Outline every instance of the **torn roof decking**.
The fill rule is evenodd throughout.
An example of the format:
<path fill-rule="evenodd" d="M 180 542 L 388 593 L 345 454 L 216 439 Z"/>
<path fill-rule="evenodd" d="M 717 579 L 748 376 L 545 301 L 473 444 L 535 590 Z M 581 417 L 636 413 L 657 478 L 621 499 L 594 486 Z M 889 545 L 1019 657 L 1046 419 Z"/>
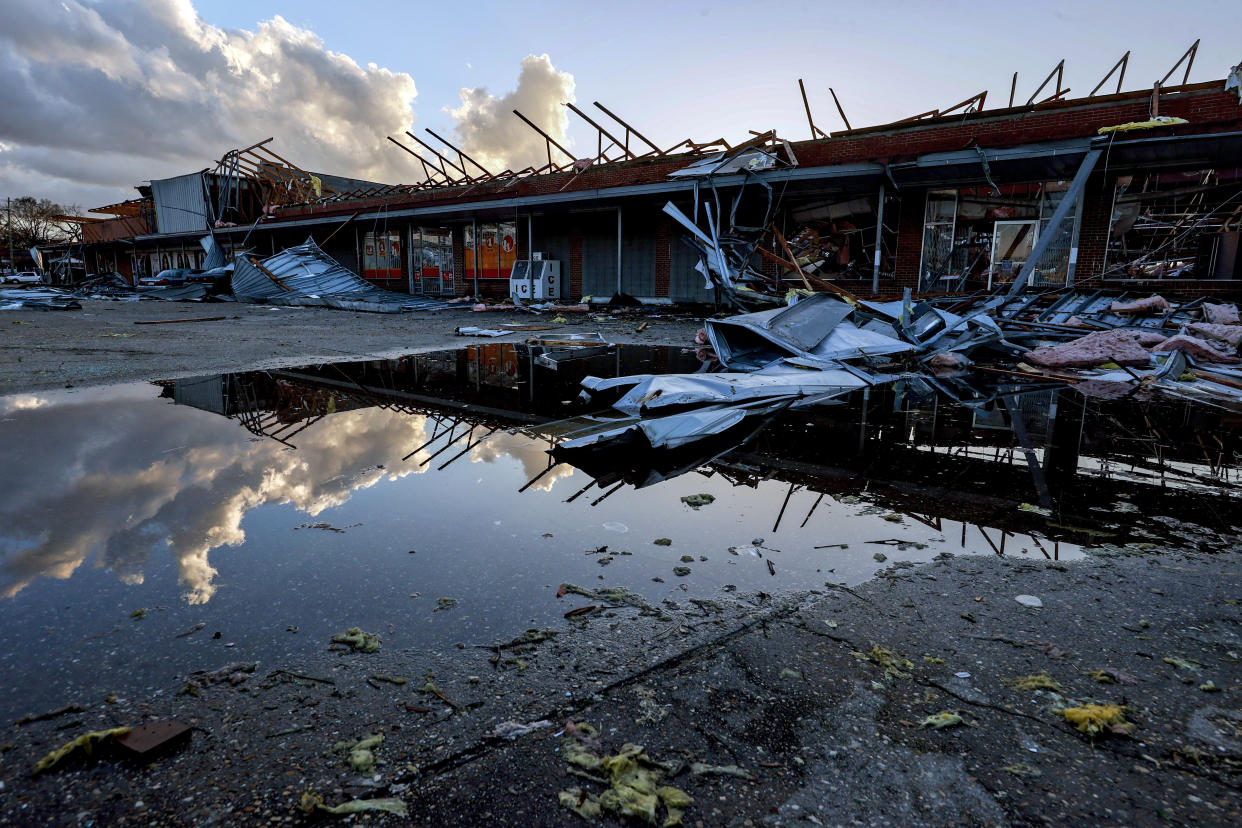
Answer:
<path fill-rule="evenodd" d="M 825 182 L 843 189 L 864 190 L 876 187 L 889 171 L 895 183 L 915 185 L 956 181 L 955 175 L 983 182 L 979 152 L 1001 167 L 994 173 L 1008 179 L 1070 175 L 1100 127 L 1147 118 L 1151 95 L 1149 91 L 1062 101 L 856 130 L 824 139 L 791 143 L 799 165 L 761 173 L 770 182 Z M 564 172 L 432 189 L 404 195 L 283 208 L 271 227 L 284 221 L 303 225 L 363 210 L 363 218 L 386 213 L 390 218 L 461 214 L 669 193 L 693 189 L 693 182 L 670 179 L 670 175 L 704 159 L 699 154 L 647 158 L 597 165 L 577 174 Z M 1112 138 L 1109 169 L 1118 170 L 1128 152 L 1135 167 L 1235 157 L 1241 143 L 1235 134 L 1242 125 L 1242 111 L 1235 96 L 1218 81 L 1162 91 L 1161 113 L 1187 118 L 1187 124 L 1158 127 L 1135 137 Z M 744 184 L 746 172 L 715 177 L 717 187 Z"/>

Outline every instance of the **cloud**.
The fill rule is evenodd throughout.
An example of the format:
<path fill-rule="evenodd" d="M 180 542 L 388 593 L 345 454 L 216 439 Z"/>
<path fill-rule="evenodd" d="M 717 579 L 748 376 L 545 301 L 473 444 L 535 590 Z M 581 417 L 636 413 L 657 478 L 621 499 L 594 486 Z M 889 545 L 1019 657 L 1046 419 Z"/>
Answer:
<path fill-rule="evenodd" d="M 512 110 L 517 109 L 561 143 L 567 146 L 568 112 L 562 103 L 575 101 L 575 83 L 572 74 L 556 70 L 547 54 L 527 56 L 522 62 L 516 88 L 501 97 L 492 96 L 484 87 L 460 89 L 461 106 L 449 112 L 456 122 L 454 132 L 463 149 L 493 173 L 506 169 L 518 170 L 529 166 L 540 167 L 547 163 L 547 151 L 544 139 L 513 115 Z M 554 150 L 553 160 L 563 164 L 567 160 Z"/>
<path fill-rule="evenodd" d="M 377 483 L 427 471 L 415 459 L 405 464 L 400 458 L 427 439 L 427 418 L 376 408 L 339 412 L 299 433 L 295 452 L 273 441 L 249 442 L 234 421 L 153 400 L 117 405 L 112 401 L 88 399 L 56 406 L 17 404 L 5 411 L 3 447 L 13 480 L 39 480 L 39 486 L 11 486 L 0 497 L 0 598 L 14 596 L 37 577 L 68 578 L 92 557 L 126 583 L 141 583 L 151 556 L 168 553 L 175 559 L 188 603 L 205 603 L 216 593 L 215 570 L 208 560 L 212 550 L 244 543 L 243 519 L 250 510 L 268 504 L 290 504 L 311 518 Z M 16 398 L 34 403 L 37 397 Z M 153 443 L 151 433 L 163 435 Z"/>
<path fill-rule="evenodd" d="M 45 406 L 49 404 L 48 399 L 31 394 L 19 394 L 0 398 L 0 414 L 5 414 L 14 411 L 28 410 Z"/>
<path fill-rule="evenodd" d="M 9 114 L 0 121 L 0 191 L 45 195 L 90 206 L 133 196 L 132 186 L 142 180 L 202 169 L 229 149 L 274 136 L 278 153 L 309 169 L 389 182 L 408 178 L 408 165 L 387 145 L 386 136 L 411 128 L 417 91 L 413 77 L 371 64 L 362 67 L 349 56 L 328 50 L 319 36 L 278 16 L 258 24 L 254 31 L 219 28 L 203 21 L 189 0 L 57 0 L 6 0 L 5 26 L 0 28 L 0 110 Z"/>
<path fill-rule="evenodd" d="M 471 463 L 493 464 L 499 461 L 515 462 L 521 466 L 525 477 L 529 480 L 543 474 L 531 487 L 538 491 L 551 491 L 557 481 L 574 475 L 575 467 L 565 463 L 559 464 L 548 473 L 547 469 L 550 461 L 548 453 L 549 444 L 520 433 L 498 432 L 477 445 L 469 455 Z"/>

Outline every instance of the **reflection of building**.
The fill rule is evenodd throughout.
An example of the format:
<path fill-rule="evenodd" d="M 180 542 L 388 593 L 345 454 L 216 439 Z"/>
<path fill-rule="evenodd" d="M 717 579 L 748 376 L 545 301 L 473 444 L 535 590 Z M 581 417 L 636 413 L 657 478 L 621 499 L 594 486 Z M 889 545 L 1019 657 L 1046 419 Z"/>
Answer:
<path fill-rule="evenodd" d="M 575 498 L 596 487 L 595 503 L 625 485 L 645 486 L 698 468 L 721 474 L 742 486 L 773 478 L 813 492 L 843 494 L 861 491 L 899 511 L 935 519 L 967 520 L 992 527 L 1026 526 L 1033 518 L 1019 504 L 1054 502 L 1067 529 L 1043 528 L 1053 538 L 1082 541 L 1074 535 L 1111 517 L 1118 499 L 1127 498 L 1146 514 L 1175 513 L 1211 526 L 1233 509 L 1218 498 L 1237 496 L 1231 479 L 1242 452 L 1238 415 L 1181 402 L 1095 401 L 1063 388 L 1010 384 L 975 387 L 947 380 L 939 389 L 917 379 L 859 391 L 835 405 L 792 411 L 764 424 L 747 421 L 737 429 L 677 450 L 656 452 L 631 443 L 601 446 L 567 456 L 556 451 L 536 480 L 562 460 L 583 470 L 593 479 Z M 399 358 L 171 381 L 164 396 L 238 419 L 248 429 L 286 443 L 298 432 L 337 411 L 377 406 L 429 418 L 427 442 L 408 448 L 444 468 L 500 430 L 517 430 L 554 448 L 561 438 L 591 424 L 575 401 L 581 377 L 696 370 L 699 360 L 677 348 L 619 347 L 578 360 L 560 360 L 554 370 L 538 361 L 538 348 L 513 343 L 487 343 L 458 350 Z"/>

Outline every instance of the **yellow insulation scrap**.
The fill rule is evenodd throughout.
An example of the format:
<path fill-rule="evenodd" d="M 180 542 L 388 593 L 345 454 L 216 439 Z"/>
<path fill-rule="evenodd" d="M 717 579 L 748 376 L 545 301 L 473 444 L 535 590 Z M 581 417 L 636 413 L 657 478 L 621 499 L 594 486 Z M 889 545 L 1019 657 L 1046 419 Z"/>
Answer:
<path fill-rule="evenodd" d="M 1107 732 L 1119 735 L 1130 735 L 1137 726 L 1127 721 L 1124 715 L 1125 707 L 1113 704 L 1086 704 L 1081 706 L 1061 709 L 1054 711 L 1081 732 L 1093 737 L 1102 732 Z"/>
<path fill-rule="evenodd" d="M 578 787 L 574 787 L 560 792 L 557 798 L 563 807 L 573 811 L 585 819 L 590 820 L 598 819 L 602 814 L 598 797 L 585 791 Z"/>
<path fill-rule="evenodd" d="M 130 731 L 129 726 L 111 729 L 89 732 L 70 741 L 48 754 L 36 764 L 33 770 L 34 775 L 48 771 L 73 754 L 80 751 L 86 756 L 90 756 L 98 746 L 107 741 L 126 734 Z"/>
<path fill-rule="evenodd" d="M 926 717 L 920 724 L 920 728 L 931 728 L 937 730 L 943 729 L 964 724 L 964 721 L 960 715 L 955 712 L 949 711 L 945 711 Z"/>
<path fill-rule="evenodd" d="M 851 651 L 851 655 L 860 660 L 866 660 L 884 668 L 884 676 L 891 678 L 910 678 L 911 674 L 907 671 L 912 670 L 914 666 L 912 662 L 889 649 L 875 644 L 869 652 Z"/>
<path fill-rule="evenodd" d="M 357 627 L 347 629 L 345 633 L 333 635 L 331 641 L 349 646 L 353 650 L 365 653 L 373 653 L 379 651 L 381 647 L 381 640 L 378 635 L 367 633 Z"/>
<path fill-rule="evenodd" d="M 321 795 L 311 789 L 302 794 L 299 805 L 301 810 L 308 815 L 316 811 L 337 815 L 346 815 L 358 813 L 365 811 L 382 811 L 405 817 L 408 812 L 405 804 L 402 800 L 395 798 L 383 798 L 351 800 L 336 806 L 327 806 Z"/>
<path fill-rule="evenodd" d="M 600 755 L 590 749 L 598 744 L 597 732 L 590 724 L 579 723 L 568 726 L 562 741 L 562 749 L 572 772 L 583 775 L 578 769 L 603 772 L 608 788 L 597 795 L 578 787 L 561 791 L 557 797 L 561 805 L 588 820 L 595 820 L 605 813 L 638 819 L 652 825 L 657 824 L 661 807 L 665 810 L 664 828 L 681 825 L 685 808 L 694 802 L 689 795 L 677 788 L 662 784 L 666 766 L 651 759 L 640 745 L 625 744 L 616 755 Z"/>
<path fill-rule="evenodd" d="M 1007 686 L 1017 690 L 1030 691 L 1043 690 L 1057 692 L 1061 691 L 1061 685 L 1047 673 L 1040 673 L 1004 680 L 1003 683 Z"/>
<path fill-rule="evenodd" d="M 384 741 L 384 734 L 377 733 L 354 742 L 339 742 L 333 747 L 334 752 L 348 754 L 347 762 L 354 771 L 363 774 L 368 774 L 374 770 L 376 760 L 373 751 Z"/>
<path fill-rule="evenodd" d="M 1158 116 L 1149 120 L 1130 122 L 1099 128 L 1097 132 L 1102 135 L 1113 132 L 1124 132 L 1189 123 L 1186 119 L 1172 116 Z"/>
<path fill-rule="evenodd" d="M 568 727 L 562 743 L 566 762 L 589 771 L 598 770 L 602 761 L 598 755 L 591 751 L 586 743 L 597 739 L 597 730 L 586 722 L 575 724 L 572 732 Z"/>

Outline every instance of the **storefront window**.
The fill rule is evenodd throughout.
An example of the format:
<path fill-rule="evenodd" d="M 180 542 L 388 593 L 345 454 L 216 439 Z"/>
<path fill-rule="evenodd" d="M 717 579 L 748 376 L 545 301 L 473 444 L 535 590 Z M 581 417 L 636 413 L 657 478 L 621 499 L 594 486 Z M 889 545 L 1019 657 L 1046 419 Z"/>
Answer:
<path fill-rule="evenodd" d="M 465 270 L 467 278 L 490 279 L 509 279 L 516 257 L 516 222 L 511 222 L 469 224 L 465 229 Z"/>
<path fill-rule="evenodd" d="M 1050 181 L 1003 186 L 929 191 L 926 206 L 920 287 L 924 291 L 955 291 L 970 287 L 990 289 L 997 285 L 1013 282 L 1026 264 L 1066 189 L 1066 182 Z M 1065 285 L 1072 274 L 1072 246 L 1076 223 L 1072 210 L 1030 276 L 1032 285 Z"/>
<path fill-rule="evenodd" d="M 416 228 L 411 228 L 410 263 L 410 275 L 411 292 L 433 295 L 450 294 L 454 293 L 454 274 L 452 241 L 450 232 L 443 228 Z"/>
<path fill-rule="evenodd" d="M 401 279 L 405 276 L 402 271 L 400 234 L 395 231 L 388 232 L 368 232 L 364 234 L 363 245 L 363 277 L 369 279 Z"/>
<path fill-rule="evenodd" d="M 1223 170 L 1206 169 L 1121 177 L 1117 179 L 1104 275 L 1116 278 L 1155 279 L 1159 278 L 1242 279 L 1242 168 Z"/>

